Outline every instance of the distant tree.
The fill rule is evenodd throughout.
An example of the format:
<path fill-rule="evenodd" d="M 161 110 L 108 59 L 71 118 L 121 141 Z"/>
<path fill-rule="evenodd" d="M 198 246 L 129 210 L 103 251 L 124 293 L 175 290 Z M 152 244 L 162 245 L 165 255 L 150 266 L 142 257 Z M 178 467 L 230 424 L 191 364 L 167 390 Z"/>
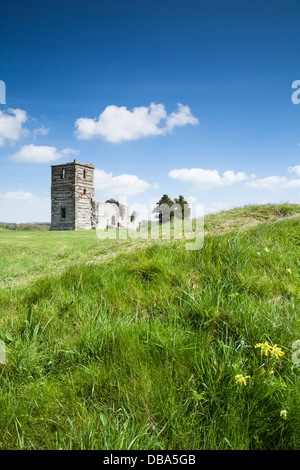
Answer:
<path fill-rule="evenodd" d="M 156 216 L 158 219 L 160 224 L 167 222 L 173 219 L 175 214 L 174 215 L 174 211 L 170 211 L 169 207 L 170 208 L 174 205 L 174 201 L 166 194 L 165 193 L 157 203 L 157 206 L 153 209 L 153 213 L 157 214 Z"/>
<path fill-rule="evenodd" d="M 157 214 L 156 216 L 158 219 L 160 224 L 173 220 L 174 218 L 183 219 L 189 218 L 191 214 L 191 210 L 185 198 L 181 195 L 173 200 L 165 193 L 158 202 L 156 207 L 154 208 L 153 213 Z"/>
<path fill-rule="evenodd" d="M 191 214 L 191 210 L 188 203 L 187 202 L 182 195 L 179 195 L 179 197 L 174 199 L 175 204 L 180 206 L 181 207 L 181 211 L 176 210 L 175 213 L 175 217 L 178 218 L 184 219 L 189 218 Z"/>
<path fill-rule="evenodd" d="M 133 211 L 130 217 L 130 222 L 134 222 L 136 219 L 138 215 L 138 212 L 137 211 Z"/>

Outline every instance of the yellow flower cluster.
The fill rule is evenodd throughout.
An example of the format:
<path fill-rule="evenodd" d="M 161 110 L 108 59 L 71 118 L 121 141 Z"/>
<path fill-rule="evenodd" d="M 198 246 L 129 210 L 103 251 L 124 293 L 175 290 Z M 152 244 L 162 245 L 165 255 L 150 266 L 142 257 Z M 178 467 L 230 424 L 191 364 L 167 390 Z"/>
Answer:
<path fill-rule="evenodd" d="M 250 376 L 246 376 L 244 377 L 243 375 L 239 374 L 235 376 L 235 380 L 237 384 L 243 385 L 247 385 L 246 379 L 248 379 L 252 377 Z"/>
<path fill-rule="evenodd" d="M 263 343 L 257 343 L 253 348 L 261 348 L 261 355 L 269 356 L 272 358 L 278 359 L 284 355 L 282 348 L 278 347 L 276 343 L 273 347 L 266 341 Z M 241 374 L 237 374 L 239 375 L 235 375 L 235 380 L 236 384 L 247 386 L 247 379 L 251 379 L 251 375 L 245 376 Z M 256 372 L 261 376 L 266 374 L 266 373 L 270 376 L 274 374 L 274 369 L 265 370 L 264 368 L 259 372 L 260 366 Z M 284 409 L 281 416 L 286 419 L 285 413 L 287 412 Z M 268 364 L 274 366 L 274 363 L 271 362 Z M 255 371 L 254 374 L 255 377 Z"/>
<path fill-rule="evenodd" d="M 283 419 L 287 419 L 287 410 L 281 410 L 280 415 Z"/>
<path fill-rule="evenodd" d="M 269 356 L 274 357 L 277 359 L 278 359 L 284 355 L 284 353 L 282 350 L 282 348 L 277 347 L 277 343 L 273 346 L 269 345 L 268 341 L 264 343 L 258 343 L 253 347 L 257 348 L 261 348 L 261 355 L 265 354 L 265 356 Z"/>

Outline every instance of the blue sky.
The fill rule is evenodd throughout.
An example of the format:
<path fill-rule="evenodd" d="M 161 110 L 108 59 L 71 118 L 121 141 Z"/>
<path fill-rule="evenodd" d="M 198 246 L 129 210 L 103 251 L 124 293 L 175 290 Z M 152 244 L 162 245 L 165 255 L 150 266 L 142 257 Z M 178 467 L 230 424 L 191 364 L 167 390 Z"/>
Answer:
<path fill-rule="evenodd" d="M 111 197 L 126 196 L 129 203 L 151 204 L 165 192 L 173 197 L 183 194 L 190 202 L 204 204 L 206 212 L 252 203 L 300 201 L 300 105 L 292 104 L 292 83 L 300 78 L 299 61 L 300 31 L 299 27 L 300 5 L 298 1 L 229 1 L 176 1 L 120 0 L 101 1 L 81 0 L 13 1 L 0 4 L 0 79 L 6 83 L 6 104 L 0 104 L 0 221 L 25 222 L 50 220 L 50 165 L 71 161 L 75 158 L 86 163 L 94 163 L 96 168 L 96 198 L 101 201 Z"/>

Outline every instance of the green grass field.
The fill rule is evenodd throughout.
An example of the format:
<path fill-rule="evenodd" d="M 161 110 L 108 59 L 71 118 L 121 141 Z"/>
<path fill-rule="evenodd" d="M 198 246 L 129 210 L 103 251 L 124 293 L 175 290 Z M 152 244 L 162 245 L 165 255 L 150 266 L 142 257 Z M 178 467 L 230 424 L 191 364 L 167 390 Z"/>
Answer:
<path fill-rule="evenodd" d="M 204 248 L 194 251 L 185 250 L 185 241 L 98 240 L 95 231 L 77 232 L 12 231 L 0 229 L 0 338 L 6 346 L 6 364 L 0 364 L 0 449 L 146 449 L 150 450 L 241 449 L 300 449 L 300 354 L 291 345 L 300 339 L 300 229 L 300 205 L 285 205 L 250 206 L 206 217 Z M 268 347 L 254 347 L 267 341 Z"/>

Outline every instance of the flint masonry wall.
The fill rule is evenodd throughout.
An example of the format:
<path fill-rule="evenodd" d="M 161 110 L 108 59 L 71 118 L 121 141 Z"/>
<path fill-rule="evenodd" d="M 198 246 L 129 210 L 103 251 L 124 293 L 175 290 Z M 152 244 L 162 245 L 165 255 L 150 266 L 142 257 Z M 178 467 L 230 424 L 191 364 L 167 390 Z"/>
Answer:
<path fill-rule="evenodd" d="M 90 229 L 92 221 L 92 200 L 94 196 L 94 165 L 82 164 L 75 159 L 74 162 L 70 163 L 52 166 L 51 207 L 51 230 L 77 230 Z"/>
<path fill-rule="evenodd" d="M 130 213 L 128 207 L 123 205 L 121 210 L 116 204 L 110 203 L 98 202 L 98 222 L 97 227 L 102 229 L 109 228 L 117 227 L 130 229 L 134 230 L 138 228 L 138 222 L 136 219 L 131 221 L 132 218 Z"/>
<path fill-rule="evenodd" d="M 75 230 L 92 229 L 92 200 L 94 197 L 94 165 L 80 164 L 76 164 L 75 167 Z"/>

